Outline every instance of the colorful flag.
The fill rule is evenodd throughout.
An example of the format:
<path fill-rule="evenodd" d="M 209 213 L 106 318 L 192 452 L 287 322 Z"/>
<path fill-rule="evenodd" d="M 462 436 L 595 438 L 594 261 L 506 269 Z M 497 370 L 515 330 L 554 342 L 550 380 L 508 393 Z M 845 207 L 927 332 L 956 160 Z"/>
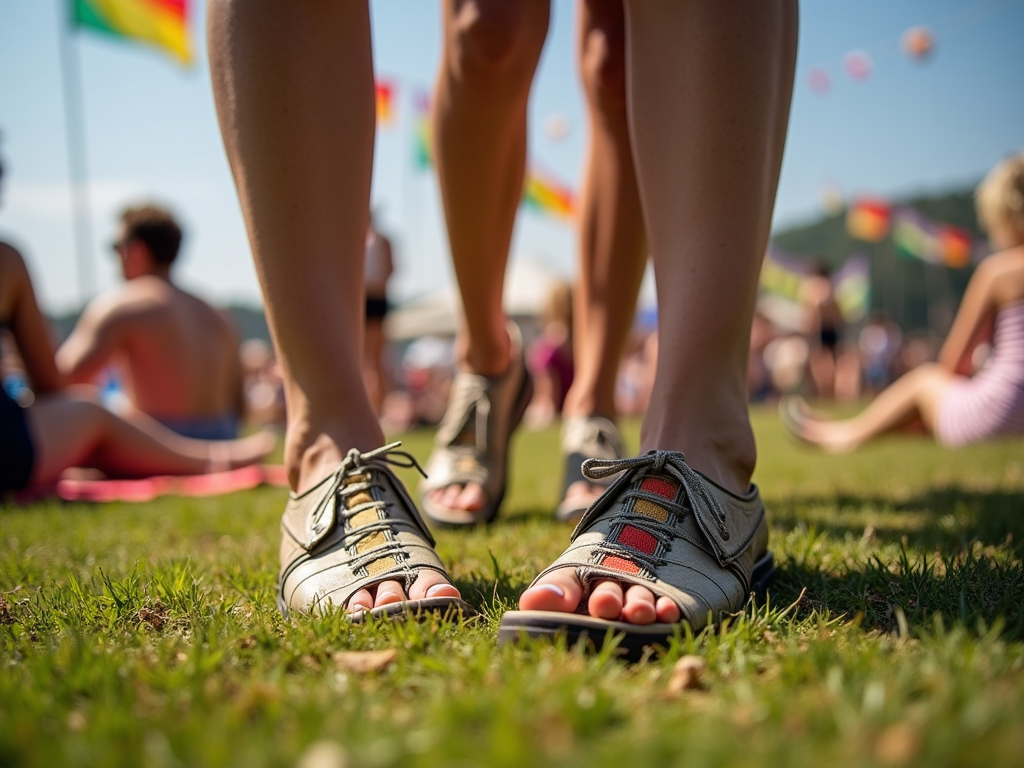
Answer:
<path fill-rule="evenodd" d="M 912 208 L 900 208 L 892 213 L 892 238 L 898 254 L 934 264 L 943 263 L 934 225 L 925 217 Z"/>
<path fill-rule="evenodd" d="M 567 219 L 573 216 L 575 202 L 572 190 L 536 168 L 532 168 L 527 171 L 527 177 L 524 185 L 523 202 L 529 208 L 552 215 L 558 218 Z"/>
<path fill-rule="evenodd" d="M 921 260 L 931 264 L 944 265 L 953 268 L 963 268 L 969 266 L 974 248 L 973 240 L 967 231 L 953 226 L 934 222 L 912 208 L 900 208 L 892 213 L 892 236 L 898 254 Z"/>
<path fill-rule="evenodd" d="M 854 238 L 871 242 L 879 242 L 889 231 L 890 207 L 888 203 L 879 200 L 863 198 L 854 202 L 848 211 L 846 224 L 849 235 Z"/>
<path fill-rule="evenodd" d="M 939 231 L 940 250 L 945 264 L 952 268 L 966 268 L 970 263 L 974 244 L 970 234 L 966 231 L 950 225 L 943 225 Z"/>
<path fill-rule="evenodd" d="M 804 282 L 808 275 L 808 265 L 806 261 L 797 258 L 783 253 L 775 248 L 769 248 L 762 264 L 760 279 L 760 291 L 796 304 L 800 302 L 800 292 Z"/>
<path fill-rule="evenodd" d="M 192 61 L 192 52 L 189 28 L 190 0 L 71 0 L 72 17 L 74 25 L 102 32 L 114 36 L 150 44 L 177 58 L 183 65 Z"/>
<path fill-rule="evenodd" d="M 415 118 L 414 123 L 414 162 L 417 168 L 424 170 L 430 168 L 432 164 L 432 142 L 431 109 L 430 95 L 423 91 L 417 91 L 414 95 Z"/>
<path fill-rule="evenodd" d="M 846 322 L 855 323 L 864 319 L 870 309 L 871 293 L 871 266 L 868 259 L 861 255 L 852 255 L 831 275 L 836 300 Z"/>
<path fill-rule="evenodd" d="M 394 124 L 395 120 L 395 109 L 394 105 L 395 87 L 393 82 L 385 80 L 377 80 L 375 84 L 376 116 L 376 123 L 378 128 L 387 128 Z"/>

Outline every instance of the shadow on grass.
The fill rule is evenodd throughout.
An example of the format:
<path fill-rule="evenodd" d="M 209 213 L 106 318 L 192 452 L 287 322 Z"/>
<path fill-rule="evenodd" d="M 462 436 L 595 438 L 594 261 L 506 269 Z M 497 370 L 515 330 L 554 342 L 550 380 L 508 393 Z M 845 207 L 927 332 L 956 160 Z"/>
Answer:
<path fill-rule="evenodd" d="M 1021 494 L 1004 491 L 978 491 L 950 485 L 898 500 L 873 494 L 842 494 L 831 497 L 789 497 L 770 504 L 772 525 L 777 532 L 808 532 L 802 549 L 783 557 L 772 593 L 777 604 L 795 600 L 806 587 L 801 613 L 819 610 L 858 618 L 866 629 L 896 631 L 904 617 L 909 628 L 932 625 L 938 613 L 944 624 L 960 623 L 972 631 L 982 632 L 998 623 L 1007 639 L 1024 639 L 1024 567 L 1020 561 L 1024 547 L 1024 519 Z M 864 545 L 851 552 L 849 538 L 859 539 Z M 836 547 L 815 543 L 829 540 L 837 543 Z"/>
<path fill-rule="evenodd" d="M 816 530 L 842 539 L 847 533 L 857 537 L 868 536 L 872 541 L 896 543 L 922 550 L 955 551 L 965 549 L 977 541 L 984 546 L 1006 547 L 1016 558 L 1024 558 L 1024 496 L 1018 493 L 1000 490 L 984 491 L 949 486 L 901 499 L 871 493 L 808 497 L 793 496 L 768 502 L 771 525 L 786 532 L 801 526 L 813 526 Z"/>

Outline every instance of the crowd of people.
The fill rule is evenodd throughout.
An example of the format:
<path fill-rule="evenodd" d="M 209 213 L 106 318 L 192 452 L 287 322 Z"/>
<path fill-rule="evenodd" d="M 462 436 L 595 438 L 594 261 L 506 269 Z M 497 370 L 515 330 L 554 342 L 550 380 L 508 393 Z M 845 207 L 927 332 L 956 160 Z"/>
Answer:
<path fill-rule="evenodd" d="M 508 487 L 509 441 L 519 423 L 560 424 L 562 494 L 551 502 L 554 519 L 578 522 L 564 553 L 533 582 L 502 620 L 499 638 L 621 631 L 627 650 L 666 639 L 684 619 L 696 631 L 766 586 L 774 571 L 765 510 L 752 476 L 757 454 L 747 403 L 781 396 L 784 422 L 799 438 L 829 450 L 845 450 L 917 418 L 948 446 L 1024 430 L 1024 314 L 1024 167 L 1020 158 L 1001 163 L 979 190 L 979 215 L 1000 252 L 979 268 L 937 362 L 902 371 L 910 347 L 890 320 L 877 315 L 855 332 L 845 324 L 824 268 L 804 282 L 801 327 L 781 328 L 757 306 L 758 277 L 768 238 L 792 92 L 797 20 L 796 0 L 726 4 L 580 1 L 576 51 L 588 113 L 589 140 L 579 205 L 576 279 L 552 292 L 549 310 L 534 328 L 513 321 L 501 307 L 506 265 L 524 176 L 527 102 L 549 21 L 547 2 L 448 0 L 433 117 L 434 151 L 462 316 L 453 341 L 420 339 L 389 367 L 384 341 L 393 258 L 389 241 L 370 220 L 369 195 L 375 125 L 368 8 L 360 3 L 321 4 L 281 17 L 277 4 L 262 0 L 209 2 L 210 65 L 220 126 L 260 279 L 274 348 L 240 340 L 224 314 L 174 284 L 171 271 L 183 236 L 169 213 L 150 205 L 125 210 L 114 245 L 126 282 L 90 304 L 70 336 L 55 353 L 19 252 L 0 246 L 0 318 L 15 342 L 35 401 L 27 405 L 0 393 L 0 491 L 51 482 L 69 467 L 95 467 L 113 476 L 207 472 L 262 460 L 274 445 L 268 432 L 238 438 L 242 420 L 284 426 L 284 462 L 291 491 L 283 515 L 278 605 L 285 612 L 347 611 L 356 620 L 433 611 L 474 612 L 451 582 L 428 527 L 467 527 L 496 519 Z M 388 465 L 420 465 L 385 439 L 385 432 L 421 423 L 437 424 L 417 503 Z M 878 393 L 863 414 L 849 421 L 832 422 L 793 393 L 820 401 Z M 637 295 L 650 253 L 657 279 L 658 313 L 654 327 L 635 326 Z M 123 405 L 115 414 L 86 386 L 113 362 L 120 373 Z M 617 423 L 631 414 L 643 418 L 639 446 L 625 446 Z M 989 363 L 975 374 L 982 340 L 989 341 Z"/>

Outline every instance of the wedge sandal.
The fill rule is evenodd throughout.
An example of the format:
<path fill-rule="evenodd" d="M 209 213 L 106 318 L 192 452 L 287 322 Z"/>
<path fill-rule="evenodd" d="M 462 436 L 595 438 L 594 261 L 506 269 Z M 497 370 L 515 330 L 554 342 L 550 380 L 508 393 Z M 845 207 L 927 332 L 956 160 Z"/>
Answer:
<path fill-rule="evenodd" d="M 526 368 L 522 339 L 518 327 L 510 323 L 508 327 L 512 345 L 512 360 L 509 370 L 500 377 L 488 377 L 465 372 L 458 373 L 454 379 L 445 415 L 438 429 L 433 450 L 426 466 L 427 477 L 420 485 L 423 513 L 429 520 L 442 526 L 461 527 L 493 521 L 504 498 L 508 477 L 508 450 L 512 432 L 522 419 L 533 393 L 532 380 Z M 431 491 L 451 486 L 477 484 L 483 488 L 488 500 L 483 508 L 473 511 L 448 508 L 431 500 Z"/>
<path fill-rule="evenodd" d="M 411 499 L 388 465 L 419 468 L 413 456 L 396 450 L 398 442 L 367 452 L 351 450 L 335 471 L 319 484 L 301 494 L 291 494 L 282 518 L 281 569 L 278 587 L 278 605 L 282 613 L 321 613 L 344 609 L 351 597 L 361 590 L 393 579 L 403 584 L 406 594 L 422 570 L 433 570 L 449 578 L 434 549 L 434 541 Z M 455 597 L 436 597 L 395 603 L 349 615 L 355 624 L 370 618 L 395 618 L 423 613 L 446 614 L 451 618 L 475 616 L 477 612 L 467 603 Z"/>
<path fill-rule="evenodd" d="M 620 460 L 624 457 L 624 446 L 622 437 L 614 423 L 607 419 L 597 416 L 583 416 L 564 419 L 562 427 L 561 449 L 564 460 L 562 499 L 555 511 L 555 519 L 564 522 L 574 522 L 583 515 L 589 505 L 578 500 L 567 498 L 568 491 L 577 482 L 583 482 L 608 488 L 614 478 L 609 477 L 598 480 L 593 480 L 585 476 L 582 469 L 584 462 L 588 459 Z"/>
<path fill-rule="evenodd" d="M 602 579 L 645 586 L 655 595 L 671 598 L 681 610 L 681 623 L 640 625 L 597 619 L 584 614 L 537 611 L 508 611 L 501 619 L 498 642 L 514 642 L 523 637 L 553 637 L 564 634 L 570 643 L 583 640 L 599 650 L 608 638 L 618 635 L 619 647 L 627 658 L 637 659 L 647 646 L 666 645 L 685 620 L 695 632 L 742 608 L 752 593 L 763 593 L 775 572 L 772 555 L 767 549 L 768 531 L 765 513 L 756 485 L 742 496 L 731 493 L 691 468 L 679 452 L 653 451 L 638 458 L 615 461 L 591 460 L 584 463 L 584 475 L 595 480 L 617 473 L 622 474 L 580 520 L 564 553 L 534 580 L 532 586 L 557 569 L 573 569 L 585 588 L 578 610 L 583 612 L 593 586 Z"/>

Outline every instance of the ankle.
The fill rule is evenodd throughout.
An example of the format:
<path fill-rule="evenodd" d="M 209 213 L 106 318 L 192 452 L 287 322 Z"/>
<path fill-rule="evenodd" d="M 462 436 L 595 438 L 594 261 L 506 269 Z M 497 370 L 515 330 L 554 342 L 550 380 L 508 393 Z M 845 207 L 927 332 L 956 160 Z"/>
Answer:
<path fill-rule="evenodd" d="M 310 427 L 302 428 L 298 425 L 290 424 L 285 441 L 284 459 L 290 485 L 293 490 L 301 492 L 313 486 L 333 471 L 352 447 L 365 452 L 383 445 L 384 439 L 375 421 L 373 427 L 358 431 L 325 428 L 317 429 Z"/>
<path fill-rule="evenodd" d="M 691 426 L 682 430 L 670 430 L 660 425 L 650 428 L 645 423 L 641 438 L 641 454 L 651 450 L 665 450 L 680 451 L 684 453 L 688 464 L 719 485 L 735 493 L 745 493 L 749 486 L 756 462 L 756 446 L 749 422 L 735 424 Z"/>
<path fill-rule="evenodd" d="M 512 342 L 507 332 L 503 326 L 499 334 L 484 338 L 480 337 L 462 337 L 457 344 L 457 357 L 460 368 L 467 370 L 475 374 L 493 378 L 498 378 L 508 371 L 511 364 L 512 350 Z"/>

